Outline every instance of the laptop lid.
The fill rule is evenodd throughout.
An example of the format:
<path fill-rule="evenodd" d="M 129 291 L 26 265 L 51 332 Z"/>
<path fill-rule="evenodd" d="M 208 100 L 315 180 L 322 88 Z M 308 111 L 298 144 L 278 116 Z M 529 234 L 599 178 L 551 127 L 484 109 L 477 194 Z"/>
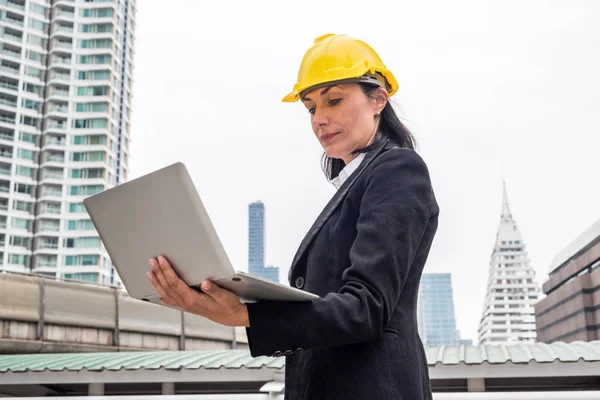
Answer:
<path fill-rule="evenodd" d="M 155 295 L 156 291 L 145 274 L 151 269 L 148 260 L 159 255 L 166 256 L 179 276 L 190 286 L 201 284 L 206 279 L 214 280 L 230 277 L 234 274 L 234 270 L 202 202 L 185 165 L 179 162 L 84 199 L 84 205 L 104 244 L 130 296 L 136 298 L 142 298 Z"/>

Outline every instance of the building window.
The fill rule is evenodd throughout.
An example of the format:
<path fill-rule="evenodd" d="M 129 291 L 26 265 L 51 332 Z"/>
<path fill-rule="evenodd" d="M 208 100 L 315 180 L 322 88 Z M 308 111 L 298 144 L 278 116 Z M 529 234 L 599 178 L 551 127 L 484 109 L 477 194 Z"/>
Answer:
<path fill-rule="evenodd" d="M 103 151 L 94 151 L 92 152 L 76 152 L 72 153 L 72 161 L 78 162 L 82 162 L 86 161 L 90 162 L 101 161 L 105 161 L 106 157 L 106 153 Z"/>
<path fill-rule="evenodd" d="M 97 194 L 103 191 L 103 185 L 82 185 L 80 186 L 71 186 L 70 189 L 70 195 L 80 196 L 81 195 L 87 195 L 89 196 Z"/>
<path fill-rule="evenodd" d="M 70 230 L 94 230 L 95 228 L 91 220 L 87 219 L 83 219 L 85 220 L 68 220 L 67 223 L 67 229 Z"/>
<path fill-rule="evenodd" d="M 30 223 L 31 221 L 26 219 L 14 217 L 12 217 L 11 220 L 11 224 L 13 228 L 29 230 Z"/>
<path fill-rule="evenodd" d="M 84 203 L 70 203 L 69 206 L 69 212 L 72 213 L 82 213 L 86 212 L 85 208 L 83 204 Z"/>
<path fill-rule="evenodd" d="M 27 257 L 26 255 L 18 254 L 9 254 L 8 261 L 9 264 L 20 265 L 26 265 Z"/>
<path fill-rule="evenodd" d="M 100 238 L 96 237 L 85 237 L 83 238 L 69 238 L 65 239 L 65 246 L 68 248 L 100 248 Z"/>
<path fill-rule="evenodd" d="M 64 261 L 65 265 L 70 266 L 74 266 L 78 265 L 81 266 L 85 266 L 98 265 L 99 261 L 99 255 L 78 255 L 76 256 L 70 255 L 68 256 L 64 256 Z"/>

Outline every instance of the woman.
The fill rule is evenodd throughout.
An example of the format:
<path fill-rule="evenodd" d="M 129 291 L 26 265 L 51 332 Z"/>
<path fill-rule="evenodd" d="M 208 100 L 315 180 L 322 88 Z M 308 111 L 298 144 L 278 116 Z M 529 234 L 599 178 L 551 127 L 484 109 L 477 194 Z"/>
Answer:
<path fill-rule="evenodd" d="M 207 281 L 201 285 L 203 294 L 189 288 L 177 277 L 164 257 L 150 260 L 152 267 L 149 277 L 165 304 L 176 306 L 228 326 L 246 326 L 251 355 L 286 356 L 285 399 L 403 399 L 412 400 L 431 399 L 426 357 L 417 330 L 416 304 L 420 278 L 437 227 L 438 209 L 426 165 L 413 149 L 413 138 L 397 117 L 388 99 L 397 91 L 398 85 L 375 51 L 364 42 L 344 35 L 320 36 L 304 56 L 293 92 L 282 100 L 289 102 L 300 100 L 309 111 L 313 132 L 324 148 L 324 173 L 339 188 L 302 242 L 290 269 L 289 280 L 293 286 L 319 295 L 321 299 L 308 302 L 263 302 L 242 304 L 237 296 Z"/>

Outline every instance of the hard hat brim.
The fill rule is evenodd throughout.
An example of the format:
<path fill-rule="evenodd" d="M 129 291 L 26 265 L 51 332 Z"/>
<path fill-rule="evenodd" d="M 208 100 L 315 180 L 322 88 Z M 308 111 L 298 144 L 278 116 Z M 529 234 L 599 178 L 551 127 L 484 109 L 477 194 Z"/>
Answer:
<path fill-rule="evenodd" d="M 300 98 L 300 96 L 298 92 L 297 91 L 293 91 L 285 96 L 282 100 L 282 102 L 295 102 L 299 100 Z"/>

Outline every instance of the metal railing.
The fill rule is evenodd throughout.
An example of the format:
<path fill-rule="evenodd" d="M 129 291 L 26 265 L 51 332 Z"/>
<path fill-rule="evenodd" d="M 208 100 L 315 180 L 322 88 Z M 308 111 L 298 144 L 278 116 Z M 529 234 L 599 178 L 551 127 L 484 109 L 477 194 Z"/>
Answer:
<path fill-rule="evenodd" d="M 23 11 L 25 10 L 25 6 L 21 4 L 6 0 L 0 0 L 0 4 L 4 5 L 10 8 L 17 9 Z"/>
<path fill-rule="evenodd" d="M 17 91 L 18 90 L 18 86 L 17 85 L 13 85 L 5 82 L 0 82 L 0 87 L 2 87 Z"/>
<path fill-rule="evenodd" d="M 16 107 L 17 106 L 17 102 L 16 101 L 12 101 L 2 98 L 0 98 L 0 104 L 4 104 L 12 107 Z"/>
<path fill-rule="evenodd" d="M 19 73 L 19 69 L 9 67 L 5 66 L 0 66 L 0 70 L 11 73 L 18 75 Z"/>
<path fill-rule="evenodd" d="M 15 19 L 8 16 L 3 16 L 5 17 L 0 18 L 0 21 L 2 21 L 21 27 L 24 25 L 24 21 L 22 20 Z"/>
<path fill-rule="evenodd" d="M 15 119 L 13 118 L 2 116 L 0 116 L 0 121 L 14 124 L 15 123 Z"/>

